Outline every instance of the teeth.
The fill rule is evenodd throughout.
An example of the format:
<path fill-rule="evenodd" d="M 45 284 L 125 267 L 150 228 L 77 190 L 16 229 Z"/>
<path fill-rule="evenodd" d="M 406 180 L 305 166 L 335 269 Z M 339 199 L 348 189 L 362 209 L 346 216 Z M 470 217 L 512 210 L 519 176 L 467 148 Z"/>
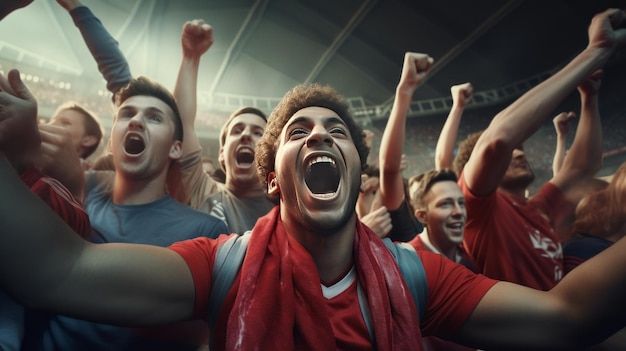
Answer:
<path fill-rule="evenodd" d="M 310 159 L 308 166 L 310 167 L 314 164 L 323 162 L 330 163 L 334 166 L 335 166 L 335 161 L 329 157 L 327 156 L 319 156 L 315 158 L 311 160 Z"/>

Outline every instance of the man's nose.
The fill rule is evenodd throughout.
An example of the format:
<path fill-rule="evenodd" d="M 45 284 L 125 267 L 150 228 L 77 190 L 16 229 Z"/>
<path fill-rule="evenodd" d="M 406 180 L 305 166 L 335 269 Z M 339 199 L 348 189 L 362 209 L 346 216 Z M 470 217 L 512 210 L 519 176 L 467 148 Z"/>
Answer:
<path fill-rule="evenodd" d="M 318 146 L 325 143 L 332 147 L 333 143 L 333 139 L 325 128 L 321 126 L 315 126 L 307 138 L 306 142 L 308 147 Z"/>

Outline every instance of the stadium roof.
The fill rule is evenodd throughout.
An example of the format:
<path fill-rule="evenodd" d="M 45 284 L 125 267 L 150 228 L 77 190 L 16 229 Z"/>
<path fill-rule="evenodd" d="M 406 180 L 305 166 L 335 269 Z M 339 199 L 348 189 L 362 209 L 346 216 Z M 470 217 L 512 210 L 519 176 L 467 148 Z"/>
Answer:
<path fill-rule="evenodd" d="M 187 0 L 82 0 L 101 20 L 119 42 L 130 63 L 133 75 L 146 74 L 173 88 L 181 56 L 180 35 L 184 21 L 200 17 L 214 27 L 215 43 L 203 59 L 200 70 L 199 90 L 206 96 L 237 96 L 271 99 L 279 98 L 294 85 L 304 82 L 318 82 L 332 85 L 347 97 L 360 97 L 367 105 L 380 106 L 391 103 L 400 74 L 405 51 L 426 52 L 435 58 L 435 66 L 427 81 L 416 93 L 416 99 L 448 98 L 450 85 L 470 81 L 477 91 L 495 89 L 553 70 L 584 48 L 587 42 L 587 26 L 593 14 L 610 6 L 624 6 L 624 1 L 588 0 L 516 0 L 506 1 L 482 0 Z M 99 73 L 69 15 L 54 0 L 37 0 L 30 5 L 11 14 L 0 23 L 0 57 L 11 62 L 30 62 L 78 77 L 97 78 Z"/>

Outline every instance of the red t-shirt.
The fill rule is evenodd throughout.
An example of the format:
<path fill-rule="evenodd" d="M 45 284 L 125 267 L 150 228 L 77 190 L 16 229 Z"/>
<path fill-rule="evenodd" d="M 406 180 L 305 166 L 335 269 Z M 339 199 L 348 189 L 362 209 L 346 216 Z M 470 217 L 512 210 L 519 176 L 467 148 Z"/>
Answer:
<path fill-rule="evenodd" d="M 427 307 L 421 326 L 424 335 L 450 336 L 458 330 L 469 316 L 483 296 L 497 282 L 484 276 L 476 274 L 440 255 L 420 250 L 418 253 L 425 267 L 428 287 Z M 340 284 L 344 284 L 337 294 L 327 295 L 327 307 L 332 313 L 328 313 L 339 350 L 372 350 L 369 335 L 361 313 L 357 295 L 357 280 L 356 275 L 353 281 L 345 282 L 346 277 L 328 289 L 335 289 Z M 221 235 L 217 240 L 199 238 L 173 244 L 170 248 L 181 255 L 188 264 L 195 282 L 196 298 L 194 318 L 206 319 L 213 267 L 217 245 L 229 238 Z M 228 315 L 232 309 L 239 283 L 237 277 L 227 295 L 218 318 L 215 343 L 218 349 L 223 349 Z M 368 289 L 364 287 L 365 294 Z"/>
<path fill-rule="evenodd" d="M 20 175 L 21 180 L 60 217 L 77 233 L 82 237 L 86 237 L 90 231 L 90 224 L 88 216 L 82 205 L 76 200 L 67 188 L 55 179 L 45 176 L 40 172 L 33 168 L 29 168 Z"/>
<path fill-rule="evenodd" d="M 466 198 L 467 218 L 464 235 L 464 244 L 479 272 L 495 279 L 508 281 L 542 290 L 549 290 L 559 282 L 563 275 L 563 260 L 560 242 L 553 228 L 571 209 L 571 205 L 557 187 L 551 183 L 546 183 L 535 196 L 528 200 L 507 195 L 497 191 L 490 195 L 480 198 L 473 195 L 469 189 L 462 174 L 459 180 L 459 184 Z"/>

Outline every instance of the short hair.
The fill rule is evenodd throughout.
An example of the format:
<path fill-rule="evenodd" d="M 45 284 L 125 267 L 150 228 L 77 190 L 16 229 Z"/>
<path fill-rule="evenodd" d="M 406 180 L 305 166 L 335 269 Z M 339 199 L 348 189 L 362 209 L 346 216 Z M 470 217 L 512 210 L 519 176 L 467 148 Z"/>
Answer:
<path fill-rule="evenodd" d="M 144 76 L 140 76 L 132 79 L 125 87 L 121 88 L 115 93 L 114 98 L 115 106 L 118 107 L 129 98 L 135 96 L 149 96 L 157 98 L 167 104 L 172 110 L 174 114 L 173 118 L 174 126 L 175 126 L 174 135 L 175 140 L 183 141 L 183 128 L 180 113 L 173 95 L 162 85 L 156 81 Z"/>
<path fill-rule="evenodd" d="M 476 132 L 469 134 L 464 140 L 460 142 L 457 154 L 453 162 L 453 168 L 457 175 L 460 175 L 466 164 L 468 162 L 472 152 L 478 140 L 484 131 L 485 130 L 481 130 Z"/>
<path fill-rule="evenodd" d="M 365 168 L 369 149 L 365 143 L 363 131 L 355 122 L 350 112 L 345 98 L 330 86 L 323 86 L 317 83 L 311 84 L 301 84 L 288 91 L 271 113 L 263 136 L 257 145 L 255 153 L 257 160 L 257 166 L 258 174 L 263 183 L 267 186 L 267 175 L 275 169 L 275 157 L 280 141 L 280 135 L 284 126 L 297 111 L 309 107 L 318 107 L 327 108 L 335 112 L 345 123 L 351 135 L 360 158 L 362 172 Z M 273 196 L 272 200 L 277 202 L 277 197 Z"/>
<path fill-rule="evenodd" d="M 103 130 L 98 118 L 94 113 L 88 110 L 82 106 L 75 102 L 68 102 L 63 104 L 58 107 L 55 114 L 60 111 L 67 110 L 71 110 L 79 113 L 83 116 L 83 120 L 84 130 L 86 136 L 92 136 L 96 137 L 96 143 L 85 150 L 83 154 L 78 156 L 86 159 L 96 151 L 100 143 L 103 136 Z"/>
<path fill-rule="evenodd" d="M 227 120 L 222 127 L 220 133 L 220 138 L 219 140 L 220 144 L 220 148 L 224 146 L 225 140 L 228 133 L 228 130 L 232 121 L 238 116 L 244 114 L 253 114 L 258 116 L 262 118 L 267 123 L 267 116 L 260 109 L 253 107 L 242 107 L 231 114 Z"/>
<path fill-rule="evenodd" d="M 444 169 L 440 170 L 431 170 L 412 177 L 409 180 L 409 187 L 413 187 L 414 183 L 418 183 L 417 187 L 413 189 L 410 195 L 410 202 L 414 209 L 417 210 L 422 209 L 426 207 L 425 198 L 428 193 L 433 186 L 435 184 L 442 181 L 452 181 L 456 183 L 458 180 L 457 175 L 451 169 Z"/>

